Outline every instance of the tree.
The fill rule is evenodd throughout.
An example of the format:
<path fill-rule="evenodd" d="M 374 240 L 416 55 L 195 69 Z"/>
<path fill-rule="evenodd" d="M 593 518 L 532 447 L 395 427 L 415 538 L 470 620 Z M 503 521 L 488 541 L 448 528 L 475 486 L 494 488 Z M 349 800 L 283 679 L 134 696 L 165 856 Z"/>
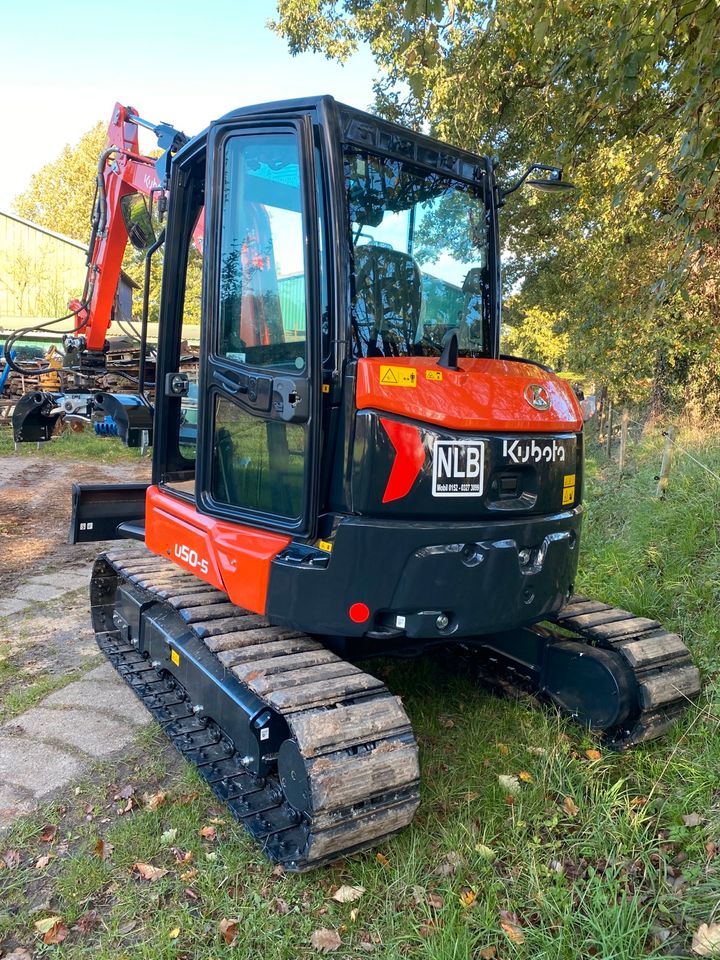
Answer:
<path fill-rule="evenodd" d="M 19 215 L 33 222 L 81 242 L 87 242 L 90 234 L 90 221 L 94 198 L 99 156 L 106 145 L 106 126 L 99 123 L 81 137 L 76 146 L 66 145 L 57 159 L 47 164 L 32 176 L 28 188 L 15 199 L 13 206 Z"/>
<path fill-rule="evenodd" d="M 605 0 L 447 0 L 279 0 L 276 30 L 288 40 L 292 53 L 310 48 L 342 60 L 362 41 L 368 43 L 381 72 L 375 86 L 377 112 L 467 147 L 499 158 L 499 175 L 510 181 L 531 160 L 563 164 L 580 189 L 574 201 L 539 198 L 527 190 L 510 197 L 503 213 L 506 288 L 515 291 L 506 311 L 511 340 L 527 344 L 533 321 L 546 348 L 549 336 L 568 335 L 567 360 L 637 399 L 678 396 L 693 383 L 711 383 L 714 375 L 700 376 L 719 345 L 716 299 L 720 251 L 717 208 L 720 191 L 720 73 L 717 69 L 720 9 L 714 0 Z"/>

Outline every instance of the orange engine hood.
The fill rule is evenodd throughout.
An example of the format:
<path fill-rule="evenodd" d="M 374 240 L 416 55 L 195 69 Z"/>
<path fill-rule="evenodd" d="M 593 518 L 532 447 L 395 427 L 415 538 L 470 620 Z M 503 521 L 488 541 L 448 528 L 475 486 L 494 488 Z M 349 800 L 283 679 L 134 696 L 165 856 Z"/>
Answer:
<path fill-rule="evenodd" d="M 532 364 L 506 360 L 480 359 L 459 359 L 459 370 L 451 370 L 438 366 L 435 358 L 374 358 L 361 358 L 357 364 L 356 405 L 358 409 L 374 409 L 450 429 L 467 431 L 546 432 L 581 431 L 583 423 L 582 413 L 571 386 L 554 374 Z M 550 405 L 546 410 L 536 410 L 526 398 L 526 390 L 532 384 L 545 389 Z"/>

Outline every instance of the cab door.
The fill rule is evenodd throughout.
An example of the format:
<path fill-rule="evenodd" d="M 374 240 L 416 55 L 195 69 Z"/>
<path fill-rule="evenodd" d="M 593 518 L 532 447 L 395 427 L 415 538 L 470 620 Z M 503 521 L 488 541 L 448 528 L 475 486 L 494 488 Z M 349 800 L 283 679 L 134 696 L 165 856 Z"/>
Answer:
<path fill-rule="evenodd" d="M 317 514 L 321 398 L 321 319 L 317 181 L 310 117 L 281 121 L 220 121 L 210 129 L 206 195 L 205 274 L 204 281 L 196 503 L 202 513 L 304 538 L 314 536 Z"/>

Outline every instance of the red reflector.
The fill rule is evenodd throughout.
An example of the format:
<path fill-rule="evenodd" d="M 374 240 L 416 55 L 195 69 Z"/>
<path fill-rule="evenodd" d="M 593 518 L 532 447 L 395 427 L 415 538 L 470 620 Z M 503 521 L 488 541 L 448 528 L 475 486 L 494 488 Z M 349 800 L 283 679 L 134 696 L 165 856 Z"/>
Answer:
<path fill-rule="evenodd" d="M 356 623 L 362 623 L 368 620 L 370 613 L 369 607 L 365 603 L 357 602 L 350 606 L 348 613 L 351 620 Z"/>

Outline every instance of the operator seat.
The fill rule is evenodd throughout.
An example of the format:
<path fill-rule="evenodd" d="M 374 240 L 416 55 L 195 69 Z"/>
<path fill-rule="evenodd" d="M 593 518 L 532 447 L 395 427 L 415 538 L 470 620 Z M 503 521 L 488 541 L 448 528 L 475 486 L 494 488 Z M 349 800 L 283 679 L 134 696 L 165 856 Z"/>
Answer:
<path fill-rule="evenodd" d="M 359 356 L 412 356 L 419 322 L 422 293 L 421 275 L 418 265 L 410 254 L 372 243 L 355 247 L 354 335 Z"/>

